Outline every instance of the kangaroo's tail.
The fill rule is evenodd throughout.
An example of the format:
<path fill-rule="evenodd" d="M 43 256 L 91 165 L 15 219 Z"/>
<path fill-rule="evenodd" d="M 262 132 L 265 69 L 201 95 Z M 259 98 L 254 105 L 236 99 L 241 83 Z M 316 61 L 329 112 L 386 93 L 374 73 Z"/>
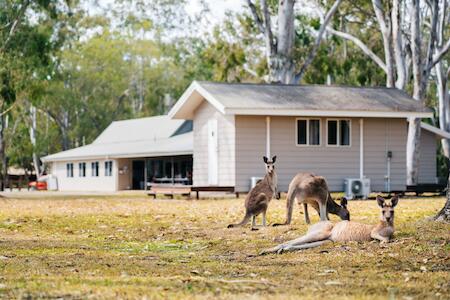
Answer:
<path fill-rule="evenodd" d="M 226 227 L 229 228 L 240 227 L 247 224 L 249 221 L 252 215 L 248 213 L 246 213 L 243 219 L 240 223 L 234 224 L 230 224 Z"/>

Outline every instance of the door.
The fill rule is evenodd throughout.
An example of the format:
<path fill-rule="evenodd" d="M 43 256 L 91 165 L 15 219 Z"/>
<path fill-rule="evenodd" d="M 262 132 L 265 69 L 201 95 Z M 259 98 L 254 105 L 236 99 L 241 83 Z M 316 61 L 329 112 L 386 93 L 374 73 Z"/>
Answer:
<path fill-rule="evenodd" d="M 208 181 L 209 185 L 218 185 L 218 147 L 217 124 L 217 120 L 211 118 L 208 122 Z"/>
<path fill-rule="evenodd" d="M 141 190 L 145 189 L 145 161 L 143 160 L 136 160 L 132 162 L 132 188 L 135 190 Z"/>

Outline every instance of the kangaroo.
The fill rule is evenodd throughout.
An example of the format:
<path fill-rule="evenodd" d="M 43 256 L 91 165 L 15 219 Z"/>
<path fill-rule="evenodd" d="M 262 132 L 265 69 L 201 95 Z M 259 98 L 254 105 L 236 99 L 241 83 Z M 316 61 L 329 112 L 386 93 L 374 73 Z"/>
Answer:
<path fill-rule="evenodd" d="M 263 251 L 259 254 L 278 253 L 289 251 L 293 251 L 317 247 L 331 241 L 332 242 L 365 241 L 369 241 L 373 239 L 379 240 L 383 243 L 387 243 L 392 237 L 394 232 L 394 207 L 397 205 L 399 198 L 395 196 L 391 198 L 390 203 L 386 203 L 385 199 L 381 196 L 377 196 L 377 202 L 381 210 L 381 217 L 379 223 L 375 225 L 368 225 L 350 221 L 341 221 L 335 224 L 328 221 L 322 221 L 315 224 L 310 227 L 306 235 Z"/>
<path fill-rule="evenodd" d="M 322 222 L 328 220 L 328 212 L 339 216 L 343 220 L 350 220 L 350 214 L 347 208 L 347 201 L 344 197 L 341 201 L 341 205 L 337 204 L 332 198 L 327 185 L 325 178 L 321 176 L 317 176 L 310 173 L 298 173 L 292 180 L 289 185 L 289 188 L 287 196 L 287 211 L 285 223 L 280 223 L 274 224 L 274 226 L 287 225 L 291 223 L 292 218 L 292 214 L 295 198 L 299 204 L 303 204 L 305 215 L 305 222 L 310 225 L 310 220 L 308 210 L 308 204 L 312 205 L 319 214 Z"/>
<path fill-rule="evenodd" d="M 275 198 L 280 199 L 277 184 L 277 176 L 275 169 L 276 156 L 273 157 L 271 161 L 266 157 L 264 155 L 263 159 L 266 166 L 266 174 L 263 180 L 256 184 L 251 190 L 248 194 L 245 200 L 245 207 L 246 211 L 245 215 L 243 219 L 240 223 L 236 224 L 232 224 L 228 225 L 228 228 L 238 227 L 247 224 L 251 217 L 252 219 L 252 230 L 258 230 L 255 228 L 256 222 L 256 216 L 262 213 L 262 225 L 266 227 L 266 212 L 270 201 L 275 194 Z"/>

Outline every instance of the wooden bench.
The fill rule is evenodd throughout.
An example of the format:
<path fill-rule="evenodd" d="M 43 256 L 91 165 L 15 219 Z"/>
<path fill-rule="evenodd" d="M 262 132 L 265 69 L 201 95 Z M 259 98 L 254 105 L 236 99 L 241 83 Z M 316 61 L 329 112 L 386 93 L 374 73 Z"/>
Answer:
<path fill-rule="evenodd" d="M 234 187 L 230 186 L 192 186 L 191 189 L 192 192 L 196 192 L 196 199 L 199 199 L 199 193 L 200 191 L 205 192 L 228 192 L 233 193 L 235 192 L 237 198 L 239 197 L 239 193 L 235 191 Z"/>
<path fill-rule="evenodd" d="M 162 195 L 170 197 L 172 200 L 174 197 L 174 195 L 179 195 L 184 196 L 190 198 L 191 194 L 191 187 L 189 186 L 176 186 L 172 185 L 168 186 L 162 186 L 154 185 L 156 186 L 151 186 L 149 191 L 146 193 L 150 196 L 153 196 L 155 200 L 157 196 L 157 194 L 162 194 Z"/>

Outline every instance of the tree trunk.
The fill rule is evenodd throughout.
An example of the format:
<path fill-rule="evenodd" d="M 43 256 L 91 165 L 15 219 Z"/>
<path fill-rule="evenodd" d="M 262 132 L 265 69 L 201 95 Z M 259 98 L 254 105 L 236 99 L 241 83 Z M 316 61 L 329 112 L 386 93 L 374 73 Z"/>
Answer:
<path fill-rule="evenodd" d="M 425 85 L 422 82 L 427 79 L 422 77 L 422 72 L 423 68 L 421 56 L 421 45 L 420 22 L 420 11 L 419 4 L 420 0 L 412 0 L 411 7 L 411 43 L 413 70 L 413 98 L 419 102 L 423 102 L 424 90 Z M 418 185 L 418 169 L 419 165 L 420 143 L 421 128 L 420 126 L 421 118 L 410 118 L 409 122 L 407 142 L 407 185 Z"/>
<path fill-rule="evenodd" d="M 32 105 L 30 105 L 30 125 L 29 129 L 30 139 L 33 149 L 33 165 L 35 172 L 35 173 L 38 178 L 41 174 L 39 156 L 38 158 L 37 147 L 36 137 L 37 127 L 37 116 L 36 109 L 37 108 Z"/>
<path fill-rule="evenodd" d="M 5 150 L 5 138 L 4 136 L 6 123 L 5 125 L 5 116 L 3 113 L 0 117 L 0 158 L 1 168 L 0 172 L 1 178 L 0 187 L 0 191 L 4 191 L 6 187 L 7 183 L 7 160 Z"/>
<path fill-rule="evenodd" d="M 406 64 L 405 55 L 403 49 L 403 40 L 401 30 L 402 24 L 402 20 L 400 12 L 400 0 L 393 0 L 391 20 L 392 20 L 392 36 L 395 59 L 395 62 L 397 78 L 395 84 L 396 89 L 404 90 L 406 85 L 407 77 Z"/>
<path fill-rule="evenodd" d="M 418 185 L 418 174 L 420 147 L 420 138 L 421 132 L 420 128 L 421 118 L 410 118 L 409 121 L 408 133 L 407 142 L 407 185 Z"/>
<path fill-rule="evenodd" d="M 280 0 L 278 10 L 278 21 L 276 49 L 276 53 L 273 53 L 269 58 L 269 80 L 272 82 L 278 82 L 286 84 L 293 83 L 295 74 L 292 53 L 294 42 L 294 8 L 295 0 Z"/>
<path fill-rule="evenodd" d="M 444 206 L 440 211 L 434 218 L 434 220 L 439 221 L 445 221 L 450 222 L 450 190 L 449 192 L 450 184 L 450 175 L 449 177 L 447 187 L 447 191 L 446 196 L 447 200 Z"/>
<path fill-rule="evenodd" d="M 438 98 L 439 124 L 441 129 L 448 132 L 450 131 L 450 121 L 449 117 L 450 113 L 450 100 L 448 86 L 448 76 L 443 69 L 442 63 L 440 62 L 435 65 L 436 79 Z M 442 139 L 441 143 L 444 155 L 449 159 L 450 157 L 450 139 Z"/>
<path fill-rule="evenodd" d="M 389 14 L 385 14 L 383 6 L 380 0 L 372 0 L 373 7 L 377 18 L 379 27 L 382 34 L 384 50 L 385 57 L 386 71 L 386 87 L 394 87 L 394 67 L 392 42 L 391 25 L 391 19 L 386 20 L 386 16 L 389 16 Z"/>

